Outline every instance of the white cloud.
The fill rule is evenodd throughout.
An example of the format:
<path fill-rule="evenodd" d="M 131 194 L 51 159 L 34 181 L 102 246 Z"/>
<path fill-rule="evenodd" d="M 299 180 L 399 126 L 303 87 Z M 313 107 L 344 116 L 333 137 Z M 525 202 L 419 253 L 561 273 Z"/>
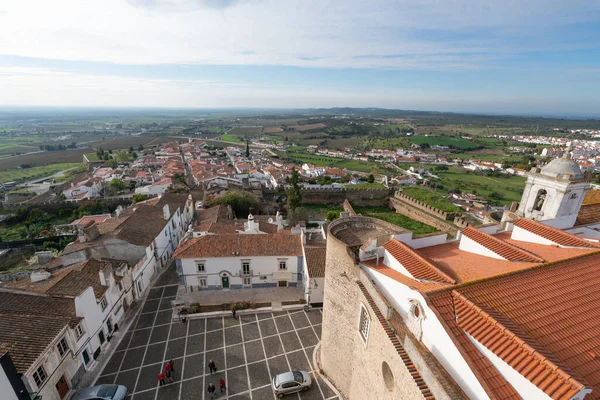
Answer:
<path fill-rule="evenodd" d="M 312 0 L 111 0 L 92 1 L 72 0 L 8 0 L 0 17 L 0 53 L 39 58 L 112 62 L 116 64 L 214 64 L 240 65 L 251 64 L 326 67 L 437 69 L 475 69 L 511 52 L 536 49 L 546 27 L 598 18 L 598 14 L 588 12 L 591 1 L 531 0 L 486 1 L 474 0 L 403 0 L 394 2 L 382 0 L 363 1 L 359 0 L 332 1 Z"/>

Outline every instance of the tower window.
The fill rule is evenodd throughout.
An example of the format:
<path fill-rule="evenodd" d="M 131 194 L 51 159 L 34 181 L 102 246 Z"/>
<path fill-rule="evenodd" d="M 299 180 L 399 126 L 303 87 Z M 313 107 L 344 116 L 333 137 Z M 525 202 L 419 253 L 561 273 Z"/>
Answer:
<path fill-rule="evenodd" d="M 359 331 L 362 338 L 365 343 L 366 344 L 368 337 L 370 326 L 370 318 L 368 312 L 365 307 L 361 306 L 360 318 L 359 323 Z"/>
<path fill-rule="evenodd" d="M 538 192 L 535 200 L 533 209 L 537 211 L 541 211 L 546 200 L 547 196 L 547 191 L 541 188 Z"/>

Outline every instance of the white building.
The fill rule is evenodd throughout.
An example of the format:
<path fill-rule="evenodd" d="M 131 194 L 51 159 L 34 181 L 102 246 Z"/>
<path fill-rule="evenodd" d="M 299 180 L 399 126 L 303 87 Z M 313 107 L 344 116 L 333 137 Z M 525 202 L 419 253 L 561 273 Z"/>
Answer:
<path fill-rule="evenodd" d="M 268 287 L 293 287 L 302 282 L 303 256 L 301 238 L 299 234 L 279 233 L 271 234 L 230 234 L 214 235 L 210 234 L 189 239 L 178 248 L 173 257 L 176 261 L 179 274 L 182 280 L 181 284 L 194 289 L 206 290 L 210 289 L 217 290 Z"/>
<path fill-rule="evenodd" d="M 556 158 L 538 172 L 534 170 L 529 174 L 517 213 L 522 216 L 540 221 L 551 220 L 550 224 L 559 228 L 569 228 L 573 226 L 576 220 L 586 192 L 590 189 L 590 183 L 584 180 L 584 175 L 576 162 L 568 158 L 569 149 L 567 149 L 562 158 Z"/>

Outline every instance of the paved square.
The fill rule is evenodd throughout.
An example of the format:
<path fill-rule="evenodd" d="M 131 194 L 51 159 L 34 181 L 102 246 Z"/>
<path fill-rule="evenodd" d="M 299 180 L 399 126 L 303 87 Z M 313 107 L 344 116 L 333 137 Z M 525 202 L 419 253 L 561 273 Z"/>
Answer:
<path fill-rule="evenodd" d="M 295 369 L 309 371 L 313 377 L 313 386 L 309 391 L 285 397 L 291 399 L 337 399 L 331 388 L 323 380 L 315 378 L 312 360 L 313 352 L 320 339 L 322 319 L 322 312 L 317 309 L 309 311 L 287 311 L 242 315 L 236 320 L 230 316 L 216 318 L 191 320 L 184 324 L 178 321 L 172 321 L 171 303 L 177 290 L 176 284 L 151 289 L 139 315 L 129 331 L 122 333 L 122 339 L 112 357 L 105 366 L 96 383 L 114 383 L 126 385 L 132 394 L 132 400 L 208 400 L 207 386 L 212 382 L 217 388 L 217 399 L 252 400 L 275 399 L 270 385 L 274 375 Z M 159 387 L 157 377 L 167 361 L 173 359 L 175 364 L 174 383 Z M 222 377 L 227 382 L 227 390 L 222 394 L 219 389 L 219 382 Z M 211 358 L 217 366 L 217 372 L 211 374 L 207 366 Z"/>

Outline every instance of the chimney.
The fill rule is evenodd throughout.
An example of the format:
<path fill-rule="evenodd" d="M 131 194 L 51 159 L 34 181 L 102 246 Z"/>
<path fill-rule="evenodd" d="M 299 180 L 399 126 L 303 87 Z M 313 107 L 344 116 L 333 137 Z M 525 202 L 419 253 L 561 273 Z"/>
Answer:
<path fill-rule="evenodd" d="M 30 275 L 31 281 L 33 283 L 49 279 L 51 277 L 51 273 L 47 271 L 43 270 L 42 271 L 38 271 L 32 272 L 31 277 Z"/>
<path fill-rule="evenodd" d="M 83 233 L 85 237 L 85 241 L 92 241 L 97 238 L 100 234 L 98 227 L 95 221 L 90 221 L 83 229 Z"/>
<path fill-rule="evenodd" d="M 163 208 L 163 215 L 164 219 L 168 221 L 169 220 L 171 215 L 170 214 L 169 206 L 170 205 L 166 204 L 165 205 Z"/>

